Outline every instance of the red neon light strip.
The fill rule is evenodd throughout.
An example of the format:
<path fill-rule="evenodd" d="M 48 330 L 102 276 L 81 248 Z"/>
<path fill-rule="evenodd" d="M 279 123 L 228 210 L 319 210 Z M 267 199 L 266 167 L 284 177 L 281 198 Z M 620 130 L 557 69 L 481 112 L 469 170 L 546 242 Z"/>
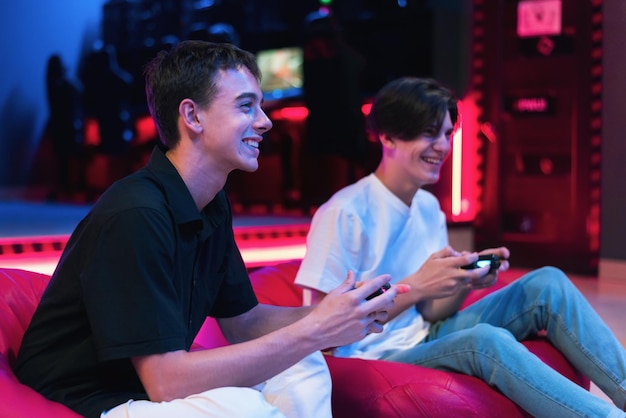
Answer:
<path fill-rule="evenodd" d="M 303 258 L 306 250 L 305 237 L 285 239 L 255 239 L 238 242 L 239 248 L 246 266 L 250 268 L 276 264 L 280 262 Z M 29 270 L 51 275 L 55 269 L 62 252 L 49 249 L 37 252 L 30 250 L 25 246 L 25 251 L 21 253 L 11 253 L 0 256 L 0 268 L 13 268 Z M 36 240 L 40 242 L 51 237 L 43 237 Z M 63 244 L 67 241 L 68 236 L 63 238 Z M 60 237 L 52 237 L 55 241 Z M 31 236 L 27 240 L 34 240 Z M 14 237 L 12 243 L 17 242 Z M 1 241 L 8 241 L 7 238 Z"/>

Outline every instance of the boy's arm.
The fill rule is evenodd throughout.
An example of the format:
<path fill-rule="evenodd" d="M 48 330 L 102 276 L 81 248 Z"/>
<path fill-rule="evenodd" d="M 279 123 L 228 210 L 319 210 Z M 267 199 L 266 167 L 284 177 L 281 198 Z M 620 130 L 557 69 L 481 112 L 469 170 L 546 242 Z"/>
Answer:
<path fill-rule="evenodd" d="M 459 309 L 473 284 L 487 273 L 488 267 L 472 270 L 464 270 L 459 267 L 475 261 L 479 255 L 475 253 L 460 254 L 449 246 L 432 254 L 426 261 L 419 270 L 400 280 L 397 284 L 404 284 L 409 285 L 409 291 L 396 297 L 393 308 L 389 310 L 388 320 L 392 319 L 408 309 L 418 309 L 426 321 L 434 322 L 453 314 Z M 310 295 L 313 304 L 321 302 L 325 294 L 320 291 L 312 289 L 306 289 L 304 298 Z"/>
<path fill-rule="evenodd" d="M 312 308 L 293 308 L 296 314 L 278 315 L 280 310 L 269 310 L 262 304 L 247 313 L 220 323 L 224 328 L 224 333 L 232 338 L 243 340 L 255 333 L 235 331 L 240 327 L 260 326 L 263 331 L 274 330 L 258 338 L 224 347 L 193 352 L 179 351 L 135 357 L 131 360 L 150 399 L 158 402 L 181 398 L 215 388 L 228 386 L 251 387 L 273 377 L 313 352 L 332 346 L 346 345 L 361 339 L 369 333 L 382 331 L 382 324 L 386 319 L 386 313 L 391 307 L 398 290 L 394 287 L 380 296 L 368 301 L 364 299 L 389 280 L 389 276 L 380 276 L 355 289 L 355 279 L 352 273 L 347 280 L 329 294 L 319 306 Z"/>

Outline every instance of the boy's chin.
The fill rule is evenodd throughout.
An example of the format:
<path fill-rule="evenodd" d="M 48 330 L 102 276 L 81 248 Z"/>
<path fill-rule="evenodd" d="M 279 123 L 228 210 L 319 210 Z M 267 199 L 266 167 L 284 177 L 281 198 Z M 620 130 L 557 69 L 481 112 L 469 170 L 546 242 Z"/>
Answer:
<path fill-rule="evenodd" d="M 423 185 L 425 186 L 432 185 L 438 182 L 440 178 L 440 176 L 438 173 L 435 177 L 435 175 L 424 181 Z"/>
<path fill-rule="evenodd" d="M 258 170 L 259 166 L 258 162 L 257 164 L 253 164 L 245 166 L 239 167 L 237 170 L 250 173 L 255 172 Z"/>

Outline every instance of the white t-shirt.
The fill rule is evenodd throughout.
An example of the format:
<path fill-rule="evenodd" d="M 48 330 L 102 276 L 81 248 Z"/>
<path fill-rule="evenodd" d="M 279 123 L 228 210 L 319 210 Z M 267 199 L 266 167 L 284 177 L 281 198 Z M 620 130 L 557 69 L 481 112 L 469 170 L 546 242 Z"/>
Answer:
<path fill-rule="evenodd" d="M 328 293 L 344 281 L 349 270 L 355 271 L 357 280 L 367 280 L 383 274 L 391 274 L 393 284 L 419 269 L 432 253 L 448 245 L 446 219 L 435 196 L 424 190 L 419 189 L 409 207 L 383 185 L 373 173 L 336 193 L 315 212 L 307 239 L 307 251 L 295 280 L 296 284 Z M 376 359 L 384 357 L 386 353 L 414 346 L 427 335 L 429 325 L 415 309 L 408 309 L 385 325 L 384 331 L 378 334 L 374 333 L 355 343 L 335 349 L 335 356 Z"/>

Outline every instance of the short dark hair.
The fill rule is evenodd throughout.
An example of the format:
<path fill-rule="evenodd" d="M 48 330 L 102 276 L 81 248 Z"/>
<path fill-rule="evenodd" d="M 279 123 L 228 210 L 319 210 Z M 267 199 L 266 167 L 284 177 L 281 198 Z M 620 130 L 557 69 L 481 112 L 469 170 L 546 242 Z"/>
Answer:
<path fill-rule="evenodd" d="M 416 138 L 434 125 L 440 128 L 448 110 L 454 126 L 457 122 L 458 116 L 457 100 L 451 91 L 433 79 L 410 77 L 403 77 L 390 82 L 381 89 L 375 97 L 369 114 L 367 118 L 367 129 L 376 139 L 381 134 L 386 134 L 407 142 Z"/>
<path fill-rule="evenodd" d="M 149 109 L 163 144 L 171 148 L 179 141 L 180 137 L 177 124 L 179 103 L 184 99 L 189 98 L 203 107 L 209 106 L 217 91 L 215 79 L 220 70 L 238 69 L 242 67 L 247 68 L 260 82 L 261 74 L 254 55 L 231 44 L 223 43 L 214 43 L 197 40 L 187 40 L 179 43 L 170 49 L 159 52 L 155 58 L 147 64 L 144 71 L 146 95 Z"/>

